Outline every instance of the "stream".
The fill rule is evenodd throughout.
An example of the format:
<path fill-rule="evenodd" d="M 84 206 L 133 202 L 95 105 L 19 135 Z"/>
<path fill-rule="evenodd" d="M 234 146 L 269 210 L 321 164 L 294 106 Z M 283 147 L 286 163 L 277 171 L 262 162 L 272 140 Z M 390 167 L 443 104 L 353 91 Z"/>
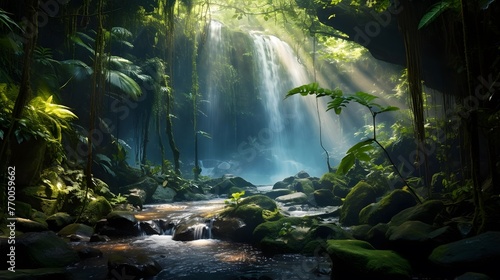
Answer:
<path fill-rule="evenodd" d="M 296 279 L 331 279 L 324 272 L 330 269 L 329 259 L 322 256 L 306 256 L 298 254 L 283 254 L 270 257 L 263 255 L 261 251 L 248 244 L 236 243 L 213 239 L 202 239 L 184 242 L 172 240 L 172 232 L 167 232 L 162 235 L 145 235 L 137 237 L 119 238 L 114 238 L 110 241 L 93 243 L 75 242 L 70 244 L 76 249 L 88 246 L 102 250 L 104 257 L 87 259 L 69 269 L 75 280 L 92 279 L 134 279 L 122 271 L 113 271 L 108 276 L 107 258 L 109 254 L 117 253 L 129 256 L 138 256 L 145 255 L 157 261 L 162 268 L 161 272 L 155 276 L 147 279 L 171 279 L 208 280 L 212 279 L 225 280 L 248 279 L 270 280 L 283 279 L 291 280 Z M 173 223 L 190 216 L 210 213 L 224 207 L 224 199 L 213 199 L 204 201 L 186 202 L 177 202 L 165 204 L 146 205 L 142 211 L 136 213 L 136 218 L 140 221 L 148 221 L 156 219 L 163 219 Z M 307 215 L 307 211 L 301 210 L 291 214 L 298 216 Z"/>

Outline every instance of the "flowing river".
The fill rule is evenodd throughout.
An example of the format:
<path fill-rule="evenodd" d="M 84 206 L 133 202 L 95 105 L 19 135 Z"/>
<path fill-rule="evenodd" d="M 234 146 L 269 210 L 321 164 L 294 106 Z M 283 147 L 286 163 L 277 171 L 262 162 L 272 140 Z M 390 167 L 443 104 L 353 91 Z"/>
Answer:
<path fill-rule="evenodd" d="M 71 244 L 76 248 L 88 246 L 101 250 L 105 255 L 101 258 L 92 258 L 81 262 L 76 266 L 70 269 L 76 280 L 82 279 L 134 279 L 122 271 L 113 271 L 108 276 L 107 256 L 114 253 L 129 257 L 147 256 L 157 261 L 162 268 L 161 272 L 155 276 L 147 279 L 171 279 L 202 280 L 216 279 L 220 280 L 253 279 L 257 280 L 284 279 L 290 280 L 297 279 L 331 279 L 324 272 L 330 269 L 329 260 L 323 256 L 305 256 L 297 254 L 281 254 L 270 257 L 263 255 L 261 251 L 248 244 L 236 243 L 213 239 L 202 239 L 184 242 L 172 240 L 172 233 L 168 232 L 162 235 L 146 235 L 135 237 L 113 239 L 107 242 L 87 243 L 79 242 Z M 189 202 L 179 202 L 167 204 L 146 205 L 143 211 L 136 213 L 136 218 L 141 221 L 147 221 L 157 219 L 167 220 L 175 223 L 181 219 L 195 215 L 206 215 L 224 207 L 224 198 L 203 201 Z M 296 211 L 296 215 L 304 215 L 308 212 Z"/>

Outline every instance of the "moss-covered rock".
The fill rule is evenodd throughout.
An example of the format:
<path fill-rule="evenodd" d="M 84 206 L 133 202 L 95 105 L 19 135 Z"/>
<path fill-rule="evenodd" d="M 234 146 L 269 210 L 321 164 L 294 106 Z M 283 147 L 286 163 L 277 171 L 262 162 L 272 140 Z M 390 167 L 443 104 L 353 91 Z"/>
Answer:
<path fill-rule="evenodd" d="M 371 204 L 362 209 L 359 214 L 359 221 L 361 224 L 365 224 L 375 225 L 379 223 L 388 223 L 393 216 L 397 214 L 403 210 L 413 206 L 417 203 L 415 199 L 409 192 L 397 189 L 384 196 L 380 201 Z"/>
<path fill-rule="evenodd" d="M 300 179 L 295 179 L 291 186 L 291 189 L 295 191 L 304 193 L 309 196 L 310 195 L 312 195 L 315 189 L 314 188 L 313 181 L 309 178 L 298 178 Z"/>
<path fill-rule="evenodd" d="M 391 225 L 399 225 L 407 221 L 418 221 L 429 224 L 433 224 L 436 217 L 444 208 L 444 203 L 440 200 L 429 200 L 422 203 L 412 207 L 403 210 L 391 218 L 391 222 L 390 220 Z"/>
<path fill-rule="evenodd" d="M 337 206 L 342 205 L 342 201 L 340 197 L 336 197 L 331 190 L 325 189 L 318 189 L 320 190 L 315 190 L 313 194 L 316 205 L 321 207 L 330 206 Z"/>
<path fill-rule="evenodd" d="M 411 270 L 411 266 L 408 261 L 403 258 L 393 251 L 387 250 L 375 250 L 368 242 L 357 240 L 329 240 L 327 243 L 327 251 L 333 263 L 332 272 L 332 277 L 340 279 L 364 279 L 387 280 L 391 280 L 410 279 Z"/>
<path fill-rule="evenodd" d="M 62 229 L 64 227 L 74 222 L 75 218 L 67 213 L 65 212 L 59 212 L 47 217 L 46 221 L 48 225 L 49 229 L 53 230 L 54 231 L 58 231 Z"/>
<path fill-rule="evenodd" d="M 273 211 L 277 209 L 277 205 L 275 201 L 272 199 L 264 195 L 254 195 L 243 199 L 240 203 L 240 205 L 247 205 L 254 204 L 266 210 Z"/>
<path fill-rule="evenodd" d="M 359 223 L 359 212 L 365 207 L 371 203 L 375 203 L 377 194 L 375 188 L 363 181 L 361 181 L 355 185 L 346 197 L 343 204 L 340 214 L 340 223 L 346 226 L 355 225 Z"/>
<path fill-rule="evenodd" d="M 96 198 L 91 200 L 85 208 L 85 209 L 81 217 L 81 219 L 87 223 L 91 224 L 95 224 L 98 221 L 104 217 L 106 217 L 112 211 L 112 207 L 111 205 L 106 198 L 100 196 Z"/>
<path fill-rule="evenodd" d="M 311 230 L 311 237 L 315 238 L 326 239 L 324 240 L 331 239 L 339 240 L 348 239 L 353 239 L 352 235 L 345 230 L 341 227 L 335 224 L 320 224 L 316 226 Z"/>
<path fill-rule="evenodd" d="M 75 224 L 71 224 L 66 226 L 59 231 L 58 234 L 59 236 L 67 238 L 73 238 L 77 237 L 81 240 L 85 241 L 89 241 L 91 236 L 94 234 L 94 229 L 88 225 L 76 223 Z"/>
<path fill-rule="evenodd" d="M 258 245 L 265 254 L 288 253 L 301 253 L 304 246 L 312 240 L 312 236 L 310 233 L 310 229 L 315 223 L 311 218 L 305 217 L 285 217 L 275 221 L 271 221 L 263 223 L 256 227 L 253 233 L 254 242 Z"/>

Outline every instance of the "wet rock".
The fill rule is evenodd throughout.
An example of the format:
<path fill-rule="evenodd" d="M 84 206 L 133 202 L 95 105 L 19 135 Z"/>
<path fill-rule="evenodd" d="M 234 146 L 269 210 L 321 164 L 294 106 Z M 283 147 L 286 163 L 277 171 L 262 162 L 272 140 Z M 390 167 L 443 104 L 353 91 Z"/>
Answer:
<path fill-rule="evenodd" d="M 346 197 L 343 204 L 340 214 L 340 218 L 339 220 L 342 225 L 347 226 L 359 224 L 359 212 L 365 207 L 371 203 L 375 203 L 377 195 L 375 188 L 363 181 L 361 181 L 355 185 Z"/>
<path fill-rule="evenodd" d="M 314 191 L 313 181 L 308 178 L 304 178 L 304 179 L 295 179 L 291 186 L 291 189 L 298 192 L 302 192 L 309 196 L 310 194 L 311 196 Z"/>
<path fill-rule="evenodd" d="M 110 241 L 110 239 L 109 237 L 105 235 L 93 234 L 90 238 L 89 242 L 106 242 Z"/>
<path fill-rule="evenodd" d="M 209 230 L 208 226 L 209 222 L 204 219 L 200 217 L 190 217 L 182 220 L 176 225 L 174 234 L 172 237 L 173 240 L 180 241 L 192 241 L 196 239 L 204 238 L 208 238 L 208 230 Z M 196 236 L 198 232 L 201 236 Z"/>
<path fill-rule="evenodd" d="M 108 259 L 108 269 L 109 273 L 108 275 L 109 279 L 143 279 L 148 277 L 152 277 L 158 274 L 162 269 L 160 265 L 153 259 L 149 257 L 144 255 L 132 256 L 126 256 L 122 254 L 111 254 Z"/>
<path fill-rule="evenodd" d="M 377 250 L 371 246 L 368 242 L 357 240 L 329 240 L 327 243 L 327 251 L 333 263 L 332 270 L 332 279 L 364 279 L 387 280 L 411 279 L 410 276 L 412 271 L 410 263 L 393 251 L 389 250 Z"/>
<path fill-rule="evenodd" d="M 488 275 L 494 279 L 500 279 L 500 273 L 498 269 L 498 260 L 500 260 L 500 232 L 491 231 L 479 235 L 442 245 L 435 248 L 430 255 L 429 260 L 438 266 L 453 271 L 458 274 L 472 271 Z"/>
<path fill-rule="evenodd" d="M 359 214 L 359 223 L 365 224 L 375 225 L 379 223 L 388 223 L 393 216 L 397 214 L 403 210 L 416 205 L 416 201 L 414 197 L 409 192 L 397 189 L 387 195 L 383 197 L 380 201 L 371 204 L 362 209 Z"/>
<path fill-rule="evenodd" d="M 280 196 L 275 199 L 277 201 L 286 204 L 300 204 L 307 203 L 308 201 L 308 197 L 305 193 L 299 192 L 297 192 L 292 194 Z"/>
<path fill-rule="evenodd" d="M 50 230 L 57 231 L 61 230 L 64 227 L 74 222 L 75 218 L 68 214 L 68 213 L 63 212 L 59 212 L 49 216 L 46 220 L 46 221 Z"/>
<path fill-rule="evenodd" d="M 130 192 L 127 197 L 127 201 L 134 206 L 140 208 L 138 209 L 142 209 L 146 201 L 146 192 L 143 190 L 135 188 L 136 189 L 131 189 Z"/>
<path fill-rule="evenodd" d="M 238 218 L 230 217 L 226 217 L 224 218 L 216 218 L 213 223 L 212 232 L 213 238 L 215 239 L 233 241 L 239 241 L 238 235 L 236 233 L 243 230 L 245 223 L 242 219 Z"/>
<path fill-rule="evenodd" d="M 287 195 L 292 193 L 294 192 L 288 189 L 282 188 L 277 189 L 273 189 L 270 191 L 269 191 L 264 194 L 265 195 L 272 199 L 275 199 L 280 196 Z"/>
<path fill-rule="evenodd" d="M 138 226 L 138 222 L 133 213 L 128 211 L 113 211 L 107 215 L 106 219 L 107 223 L 99 229 L 99 233 L 110 236 L 136 236 L 140 234 L 140 230 Z"/>
<path fill-rule="evenodd" d="M 64 267 L 78 261 L 79 259 L 77 252 L 72 249 L 64 240 L 51 231 L 44 231 L 46 232 L 32 233 L 26 233 L 17 238 L 16 243 L 16 267 L 23 268 L 37 268 L 60 267 Z"/>
<path fill-rule="evenodd" d="M 143 232 L 147 235 L 160 235 L 162 234 L 162 230 L 159 225 L 158 222 L 154 221 L 143 221 L 145 222 L 140 222 L 140 227 Z"/>

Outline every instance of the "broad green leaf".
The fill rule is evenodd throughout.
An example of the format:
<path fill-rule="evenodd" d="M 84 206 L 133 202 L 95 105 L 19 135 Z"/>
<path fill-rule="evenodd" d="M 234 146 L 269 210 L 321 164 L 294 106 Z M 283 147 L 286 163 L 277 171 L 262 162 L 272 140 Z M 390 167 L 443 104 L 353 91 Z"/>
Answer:
<path fill-rule="evenodd" d="M 429 11 L 424 14 L 419 23 L 418 28 L 419 30 L 426 26 L 432 22 L 440 15 L 446 10 L 449 8 L 452 2 L 451 0 L 442 0 L 433 5 L 429 8 Z"/>
<path fill-rule="evenodd" d="M 127 94 L 131 97 L 135 99 L 137 99 L 142 93 L 140 86 L 133 79 L 121 72 L 113 70 L 109 70 L 107 74 L 107 81 L 112 85 L 123 92 Z"/>
<path fill-rule="evenodd" d="M 396 111 L 399 110 L 399 107 L 392 106 L 388 106 L 386 107 L 382 107 L 380 111 L 377 112 L 379 113 L 392 111 Z"/>
<path fill-rule="evenodd" d="M 356 151 L 357 150 L 365 146 L 370 145 L 375 141 L 372 139 L 367 139 L 367 140 L 360 142 L 351 147 L 347 152 L 348 153 L 355 153 Z"/>
<path fill-rule="evenodd" d="M 337 169 L 336 173 L 340 175 L 345 175 L 353 166 L 355 162 L 355 158 L 354 154 L 350 153 L 348 153 L 341 161 Z"/>

